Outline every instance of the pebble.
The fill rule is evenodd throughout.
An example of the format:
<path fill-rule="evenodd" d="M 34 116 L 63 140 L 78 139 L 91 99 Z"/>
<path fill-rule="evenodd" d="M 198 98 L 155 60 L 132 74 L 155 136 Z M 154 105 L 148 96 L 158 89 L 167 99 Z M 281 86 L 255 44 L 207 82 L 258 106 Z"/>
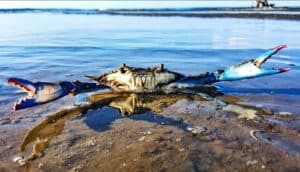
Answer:
<path fill-rule="evenodd" d="M 177 138 L 176 137 L 175 142 L 181 142 L 183 140 L 181 138 Z"/>
<path fill-rule="evenodd" d="M 201 134 L 207 131 L 207 128 L 206 127 L 194 126 L 188 126 L 186 129 L 194 134 Z"/>
<path fill-rule="evenodd" d="M 184 150 L 186 149 L 182 148 L 178 150 L 180 151 L 178 152 L 181 152 L 186 151 Z"/>
<path fill-rule="evenodd" d="M 108 154 L 106 155 L 110 154 L 110 150 L 106 149 L 105 152 L 105 154 Z"/>
<path fill-rule="evenodd" d="M 23 157 L 21 156 L 17 156 L 13 158 L 13 162 L 20 164 L 22 166 L 26 164 L 26 163 Z"/>
<path fill-rule="evenodd" d="M 66 134 L 67 133 L 70 133 L 72 131 L 69 129 L 65 129 Z"/>
<path fill-rule="evenodd" d="M 254 165 L 259 161 L 255 160 L 251 160 L 253 161 L 247 161 L 246 165 L 249 166 L 250 165 Z"/>
<path fill-rule="evenodd" d="M 82 168 L 83 167 L 79 165 L 79 166 L 73 168 L 72 171 L 77 172 L 79 172 Z"/>
<path fill-rule="evenodd" d="M 142 134 L 147 135 L 151 135 L 152 133 L 150 130 L 148 131 L 142 132 Z"/>
<path fill-rule="evenodd" d="M 140 142 L 144 140 L 145 138 L 145 136 L 143 136 L 139 138 L 138 141 Z"/>
<path fill-rule="evenodd" d="M 38 166 L 38 168 L 41 168 L 45 165 L 43 163 L 39 163 Z"/>
<path fill-rule="evenodd" d="M 20 156 L 17 156 L 13 158 L 13 162 L 17 162 L 22 159 L 24 158 Z"/>
<path fill-rule="evenodd" d="M 96 141 L 94 140 L 90 140 L 85 144 L 88 146 L 95 146 L 96 145 Z"/>

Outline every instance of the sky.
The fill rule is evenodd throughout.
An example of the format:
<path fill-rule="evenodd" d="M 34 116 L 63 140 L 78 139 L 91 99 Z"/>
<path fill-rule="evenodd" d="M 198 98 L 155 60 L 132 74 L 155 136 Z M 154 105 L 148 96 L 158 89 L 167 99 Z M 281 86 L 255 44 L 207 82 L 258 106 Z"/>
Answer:
<path fill-rule="evenodd" d="M 173 8 L 196 7 L 227 7 L 248 6 L 255 6 L 255 0 L 230 1 L 230 0 L 217 1 L 213 0 L 200 1 L 134 1 L 125 0 L 123 1 L 0 1 L 0 8 L 59 8 L 69 8 L 92 9 L 99 9 L 122 8 Z M 274 3 L 278 6 L 300 6 L 300 1 L 281 1 L 269 0 L 270 3 Z"/>

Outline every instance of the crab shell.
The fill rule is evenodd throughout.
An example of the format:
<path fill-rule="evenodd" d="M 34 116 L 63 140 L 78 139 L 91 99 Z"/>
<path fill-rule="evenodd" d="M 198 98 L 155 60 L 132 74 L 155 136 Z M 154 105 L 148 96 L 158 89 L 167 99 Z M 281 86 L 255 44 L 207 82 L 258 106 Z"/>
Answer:
<path fill-rule="evenodd" d="M 106 85 L 110 87 L 115 91 L 124 92 L 133 92 L 137 93 L 150 92 L 156 92 L 161 91 L 162 87 L 163 87 L 171 83 L 179 80 L 184 77 L 183 75 L 175 72 L 170 71 L 164 68 L 162 64 L 158 67 L 146 68 L 136 68 L 127 66 L 123 63 L 122 66 L 117 70 L 105 74 L 98 77 L 94 77 L 88 76 L 87 77 L 91 78 L 97 81 L 101 84 Z"/>

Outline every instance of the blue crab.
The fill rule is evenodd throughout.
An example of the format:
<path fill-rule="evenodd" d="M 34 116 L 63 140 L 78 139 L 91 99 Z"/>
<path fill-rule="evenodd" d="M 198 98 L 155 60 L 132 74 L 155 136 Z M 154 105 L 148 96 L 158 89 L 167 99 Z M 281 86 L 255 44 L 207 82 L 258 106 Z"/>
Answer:
<path fill-rule="evenodd" d="M 203 85 L 207 85 L 222 81 L 231 81 L 254 78 L 269 75 L 277 74 L 289 71 L 289 68 L 280 68 L 276 69 L 274 68 L 266 69 L 261 67 L 266 61 L 279 51 L 287 46 L 281 45 L 269 50 L 255 59 L 252 59 L 227 68 L 223 70 L 218 70 L 214 72 L 207 72 L 199 75 L 191 76 L 187 76 L 183 74 L 175 72 L 165 69 L 163 63 L 159 67 L 143 68 L 136 68 L 128 66 L 124 64 L 118 69 L 102 75 L 98 77 L 94 76 L 86 76 L 98 82 L 96 83 L 92 83 L 76 81 L 72 82 L 68 81 L 63 81 L 58 83 L 44 82 L 34 82 L 19 78 L 9 78 L 7 82 L 12 85 L 24 90 L 29 95 L 25 98 L 21 98 L 14 106 L 14 110 L 18 110 L 53 101 L 69 94 L 77 94 L 96 91 L 104 89 L 108 89 L 112 92 L 150 93 L 154 93 L 163 92 L 163 93 L 178 92 Z"/>

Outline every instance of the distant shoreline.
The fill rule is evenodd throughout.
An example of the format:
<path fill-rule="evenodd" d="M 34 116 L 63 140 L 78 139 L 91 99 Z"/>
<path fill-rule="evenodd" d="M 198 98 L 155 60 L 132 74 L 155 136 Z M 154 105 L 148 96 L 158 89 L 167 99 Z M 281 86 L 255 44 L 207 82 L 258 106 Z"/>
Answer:
<path fill-rule="evenodd" d="M 67 14 L 90 15 L 111 15 L 134 16 L 159 17 L 190 17 L 213 18 L 246 18 L 269 19 L 275 19 L 296 20 L 300 20 L 300 7 L 283 7 L 265 8 L 243 7 L 234 7 L 232 8 L 226 7 L 216 8 L 171 8 L 149 9 L 109 9 L 105 10 L 93 9 L 54 9 L 56 8 L 44 9 L 23 8 L 17 9 L 0 9 L 0 14 L 8 14 L 17 13 L 15 14 L 24 13 L 40 13 L 63 14 Z"/>
<path fill-rule="evenodd" d="M 265 8 L 243 7 L 223 7 L 219 8 L 197 8 L 175 9 L 167 9 L 169 8 L 163 9 L 126 9 L 106 10 L 106 14 L 114 15 L 135 16 L 142 16 L 163 17 L 190 17 L 213 18 L 246 18 L 269 19 L 279 19 L 296 20 L 300 20 L 300 7 L 283 7 Z"/>
<path fill-rule="evenodd" d="M 106 14 L 113 15 L 132 16 L 136 16 L 155 17 L 190 17 L 209 18 L 247 18 L 266 19 L 276 19 L 295 20 L 300 20 L 300 13 L 298 14 L 286 14 L 270 13 L 272 14 L 264 13 L 249 13 L 245 12 L 241 13 L 209 13 L 195 14 L 191 14 L 185 13 L 187 14 L 181 13 L 137 13 L 117 12 L 110 12 Z"/>

